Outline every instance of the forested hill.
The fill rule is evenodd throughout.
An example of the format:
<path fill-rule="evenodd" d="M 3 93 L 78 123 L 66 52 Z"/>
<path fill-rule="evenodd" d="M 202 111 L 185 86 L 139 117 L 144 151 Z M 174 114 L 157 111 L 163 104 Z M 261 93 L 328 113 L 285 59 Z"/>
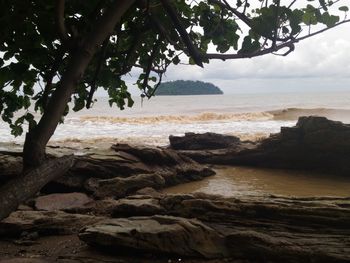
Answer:
<path fill-rule="evenodd" d="M 198 95 L 219 94 L 223 94 L 222 90 L 221 90 L 216 86 L 211 83 L 208 83 L 200 81 L 192 81 L 176 80 L 178 81 L 165 82 L 160 85 L 157 90 L 155 94 L 158 95 Z"/>

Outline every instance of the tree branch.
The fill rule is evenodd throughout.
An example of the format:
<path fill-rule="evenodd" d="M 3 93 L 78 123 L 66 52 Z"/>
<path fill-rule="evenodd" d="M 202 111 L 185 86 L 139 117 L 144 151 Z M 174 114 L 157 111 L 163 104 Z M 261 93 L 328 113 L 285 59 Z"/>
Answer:
<path fill-rule="evenodd" d="M 179 33 L 184 43 L 187 47 L 189 54 L 198 66 L 203 67 L 202 57 L 200 53 L 197 48 L 193 45 L 192 41 L 189 36 L 185 28 L 182 24 L 175 11 L 171 5 L 168 0 L 161 0 L 161 2 L 165 10 L 171 19 L 175 27 Z"/>
<path fill-rule="evenodd" d="M 251 27 L 251 21 L 247 16 L 242 13 L 241 13 L 236 9 L 231 6 L 225 1 L 224 1 L 225 3 L 220 2 L 222 1 L 214 0 L 208 0 L 208 3 L 215 4 L 219 6 L 224 9 L 228 9 L 230 11 L 235 15 L 242 21 L 247 25 L 250 27 Z"/>
<path fill-rule="evenodd" d="M 102 48 L 99 58 L 97 63 L 98 63 L 96 68 L 94 76 L 90 85 L 90 91 L 87 100 L 86 104 L 86 108 L 88 109 L 91 107 L 91 103 L 93 98 L 94 92 L 95 92 L 97 88 L 96 85 L 99 74 L 101 70 L 102 64 L 105 58 L 106 50 L 108 45 L 109 39 L 109 37 L 108 36 L 104 42 L 103 41 Z"/>
<path fill-rule="evenodd" d="M 158 74 L 162 74 L 166 72 L 165 71 L 164 69 L 152 67 L 151 70 L 152 71 Z M 134 64 L 133 66 L 139 68 L 143 68 L 142 66 L 138 64 Z"/>
<path fill-rule="evenodd" d="M 156 56 L 160 45 L 162 41 L 162 40 L 160 37 L 156 42 L 151 52 L 147 66 L 145 70 L 145 74 L 144 79 L 142 85 L 142 89 L 144 90 L 145 94 L 149 99 L 150 96 L 146 93 L 146 89 L 148 85 L 148 81 L 150 74 L 150 73 L 152 69 L 153 62 Z"/>
<path fill-rule="evenodd" d="M 285 53 L 280 55 L 284 56 L 288 55 L 290 53 L 294 50 L 294 44 L 298 42 L 314 36 L 320 34 L 333 28 L 349 22 L 350 22 L 350 19 L 347 20 L 344 20 L 331 27 L 328 27 L 305 36 L 294 39 L 291 40 L 278 45 L 276 47 L 270 46 L 272 47 L 262 50 L 256 51 L 251 53 L 227 54 L 220 54 L 208 53 L 203 55 L 203 58 L 208 59 L 220 59 L 222 60 L 233 59 L 250 58 L 264 55 L 272 53 L 280 50 L 284 48 L 289 48 L 289 50 Z"/>
<path fill-rule="evenodd" d="M 251 19 L 245 15 L 246 14 L 240 12 L 236 9 L 230 6 L 227 2 L 228 1 L 223 0 L 224 3 L 223 3 L 219 0 L 208 0 L 208 3 L 216 4 L 217 5 L 221 8 L 223 9 L 227 9 L 233 13 L 235 15 L 250 28 L 253 30 L 254 30 Z M 264 36 L 262 33 L 262 36 L 267 38 L 270 40 L 275 41 L 279 41 L 283 42 L 291 39 L 291 36 L 290 36 L 286 38 L 280 38 L 277 36 L 272 37 L 264 34 Z M 278 28 L 274 29 L 277 30 L 277 29 Z"/>
<path fill-rule="evenodd" d="M 50 92 L 52 88 L 52 82 L 63 60 L 66 50 L 64 47 L 60 47 L 58 50 L 51 68 L 45 75 L 45 79 L 44 80 L 46 84 L 43 92 L 42 99 L 43 103 L 42 104 L 44 111 L 46 110 L 48 102 L 48 97 Z"/>
<path fill-rule="evenodd" d="M 338 23 L 333 26 L 324 28 L 324 29 L 317 31 L 313 33 L 311 33 L 303 37 L 297 38 L 298 41 L 300 41 L 308 38 L 319 34 L 327 31 L 333 28 L 343 24 L 348 23 L 350 22 L 350 19 L 345 19 L 347 20 L 344 20 Z"/>
<path fill-rule="evenodd" d="M 69 40 L 69 36 L 65 26 L 64 16 L 65 6 L 65 0 L 56 0 L 55 11 L 55 19 L 58 32 L 60 38 L 63 43 L 66 44 Z"/>

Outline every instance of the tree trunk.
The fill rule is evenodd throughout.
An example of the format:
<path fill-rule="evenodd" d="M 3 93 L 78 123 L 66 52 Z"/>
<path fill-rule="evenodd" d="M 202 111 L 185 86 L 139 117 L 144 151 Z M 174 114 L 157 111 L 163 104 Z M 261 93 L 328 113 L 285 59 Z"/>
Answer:
<path fill-rule="evenodd" d="M 47 143 L 53 134 L 59 122 L 63 115 L 65 109 L 77 84 L 80 80 L 93 56 L 102 43 L 113 30 L 115 26 L 120 20 L 123 14 L 131 7 L 135 0 L 120 0 L 115 2 L 95 24 L 92 31 L 85 37 L 82 44 L 71 56 L 67 69 L 63 75 L 59 86 L 54 92 L 50 100 L 46 110 L 39 122 L 38 125 L 27 134 L 23 151 L 23 155 L 24 167 L 38 167 L 45 159 L 45 148 Z"/>
<path fill-rule="evenodd" d="M 12 180 L 0 188 L 0 221 L 8 216 L 12 211 L 16 210 L 18 206 L 36 193 L 45 185 L 52 180 L 67 172 L 74 164 L 74 156 L 66 156 L 56 159 L 52 159 L 45 162 L 39 167 L 35 169 L 31 170 L 24 174 Z"/>
<path fill-rule="evenodd" d="M 40 120 L 37 126 L 27 133 L 23 151 L 23 159 L 24 175 L 19 177 L 5 185 L 0 190 L 0 220 L 7 216 L 18 207 L 18 205 L 38 192 L 42 187 L 54 178 L 64 174 L 73 164 L 72 157 L 65 157 L 53 162 L 51 161 L 45 162 L 45 151 L 46 145 L 53 134 L 75 89 L 96 51 L 101 45 L 104 40 L 110 35 L 116 25 L 124 14 L 133 4 L 136 0 L 115 0 L 114 2 L 94 25 L 92 30 L 84 38 L 82 45 L 77 48 L 72 54 L 66 70 L 62 76 L 59 87 L 54 92 L 43 115 Z"/>

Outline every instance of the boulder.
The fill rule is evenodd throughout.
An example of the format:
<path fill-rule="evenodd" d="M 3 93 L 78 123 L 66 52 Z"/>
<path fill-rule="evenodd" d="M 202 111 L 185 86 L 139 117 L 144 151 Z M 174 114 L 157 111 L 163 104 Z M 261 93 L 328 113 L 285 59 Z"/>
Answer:
<path fill-rule="evenodd" d="M 93 246 L 106 247 L 113 247 L 118 250 L 126 249 L 130 249 L 138 251 L 143 251 L 160 254 L 173 254 L 181 256 L 185 256 L 211 258 L 219 258 L 228 256 L 224 238 L 211 228 L 195 219 L 190 219 L 168 216 L 154 216 L 150 217 L 132 217 L 125 219 L 124 218 L 107 220 L 86 228 L 79 234 L 80 239 Z"/>
<path fill-rule="evenodd" d="M 61 210 L 78 209 L 84 206 L 93 201 L 93 200 L 83 193 L 59 193 L 57 194 L 52 194 L 48 195 L 40 196 L 35 200 L 35 208 L 38 210 L 43 210 L 50 211 Z"/>
<path fill-rule="evenodd" d="M 218 149 L 227 148 L 232 146 L 240 142 L 239 138 L 235 136 L 225 135 L 214 133 L 208 132 L 203 134 L 191 133 L 185 133 L 185 136 L 174 136 L 170 135 L 169 138 L 171 148 L 177 150 L 197 150 Z"/>

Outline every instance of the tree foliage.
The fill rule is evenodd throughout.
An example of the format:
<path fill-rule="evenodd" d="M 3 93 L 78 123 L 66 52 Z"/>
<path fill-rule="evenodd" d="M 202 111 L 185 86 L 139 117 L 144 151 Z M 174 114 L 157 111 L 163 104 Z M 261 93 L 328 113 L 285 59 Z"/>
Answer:
<path fill-rule="evenodd" d="M 84 73 L 77 83 L 71 98 L 74 112 L 93 105 L 93 96 L 96 88 L 103 88 L 108 92 L 110 105 L 116 104 L 121 110 L 126 106 L 132 106 L 133 102 L 124 77 L 136 68 L 141 71 L 136 82 L 143 96 L 149 97 L 153 95 L 169 65 L 183 63 L 202 65 L 213 59 L 230 59 L 249 58 L 272 53 L 286 55 L 294 50 L 295 43 L 340 24 L 348 22 L 346 18 L 348 7 L 340 5 L 341 1 L 319 0 L 298 1 L 262 0 L 257 1 L 243 0 L 209 0 L 201 1 L 179 0 L 137 0 L 123 16 L 121 20 L 97 50 Z M 68 1 L 24 0 L 1 0 L 0 17 L 2 26 L 0 31 L 0 113 L 3 121 L 8 122 L 14 135 L 19 135 L 23 132 L 22 124 L 28 122 L 31 129 L 37 124 L 30 106 L 37 112 L 44 113 L 47 109 L 48 103 L 54 91 L 60 88 L 60 80 L 66 69 L 70 59 L 81 46 L 87 35 L 94 31 L 93 25 L 104 14 L 116 0 L 72 0 Z M 68 104 L 64 114 L 69 112 Z"/>

